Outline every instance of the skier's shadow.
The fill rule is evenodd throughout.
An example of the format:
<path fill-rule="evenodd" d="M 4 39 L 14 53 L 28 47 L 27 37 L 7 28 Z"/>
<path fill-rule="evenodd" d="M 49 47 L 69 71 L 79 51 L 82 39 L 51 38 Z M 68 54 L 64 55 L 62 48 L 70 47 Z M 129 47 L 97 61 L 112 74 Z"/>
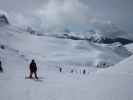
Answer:
<path fill-rule="evenodd" d="M 34 79 L 34 81 L 39 82 L 43 82 L 43 79 Z"/>
<path fill-rule="evenodd" d="M 45 77 L 38 77 L 38 79 L 34 78 L 25 77 L 25 79 L 29 79 L 33 80 L 37 82 L 43 82 L 44 78 Z"/>
<path fill-rule="evenodd" d="M 43 82 L 44 78 L 45 77 L 38 77 L 38 79 L 34 79 L 36 80 L 34 81 Z"/>

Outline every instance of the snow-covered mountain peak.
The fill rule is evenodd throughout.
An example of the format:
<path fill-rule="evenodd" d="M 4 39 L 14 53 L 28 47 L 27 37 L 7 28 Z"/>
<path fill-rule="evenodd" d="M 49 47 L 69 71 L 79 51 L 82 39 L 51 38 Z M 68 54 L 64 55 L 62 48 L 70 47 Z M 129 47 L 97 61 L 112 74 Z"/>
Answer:
<path fill-rule="evenodd" d="M 115 25 L 110 22 L 106 22 L 102 21 L 104 22 L 96 22 L 90 23 L 90 25 L 88 27 L 88 31 L 84 32 L 73 32 L 69 29 L 64 29 L 64 31 L 62 32 L 50 33 L 46 35 L 51 35 L 52 37 L 52 35 L 56 37 L 63 38 L 71 39 L 76 40 L 88 40 L 92 42 L 102 43 L 109 44 L 117 42 L 120 42 L 122 44 L 127 44 L 133 42 L 133 35 L 125 32 L 126 31 L 124 31 L 120 29 Z"/>

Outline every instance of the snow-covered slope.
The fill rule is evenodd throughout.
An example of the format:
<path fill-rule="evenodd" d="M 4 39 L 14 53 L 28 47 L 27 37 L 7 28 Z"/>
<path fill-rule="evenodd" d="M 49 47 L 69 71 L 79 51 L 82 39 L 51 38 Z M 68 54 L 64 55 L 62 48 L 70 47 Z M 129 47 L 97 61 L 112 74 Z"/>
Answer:
<path fill-rule="evenodd" d="M 133 53 L 133 47 L 132 49 L 133 45 L 132 43 L 130 44 L 125 45 L 125 46 L 128 50 L 129 51 L 132 53 Z"/>
<path fill-rule="evenodd" d="M 114 44 L 110 45 L 105 45 L 93 43 L 84 40 L 76 41 L 72 40 L 55 38 L 44 36 L 40 36 L 32 35 L 28 33 L 23 30 L 13 26 L 9 25 L 1 27 L 0 28 L 0 43 L 4 45 L 8 48 L 18 51 L 20 54 L 25 56 L 27 58 L 25 59 L 30 59 L 34 58 L 40 60 L 44 59 L 43 60 L 44 62 L 48 62 L 49 61 L 52 63 L 59 64 L 63 64 L 76 66 L 79 65 L 81 66 L 82 64 L 86 66 L 93 67 L 101 63 L 106 63 L 108 67 L 109 64 L 110 65 L 115 64 L 127 57 L 130 56 L 130 52 L 129 52 L 122 46 L 118 46 Z"/>
<path fill-rule="evenodd" d="M 2 50 L 0 48 L 0 52 L 1 58 L 3 63 L 4 73 L 0 73 L 0 98 L 3 100 L 39 100 L 54 100 L 52 99 L 59 100 L 89 100 L 87 99 L 96 100 L 132 100 L 133 96 L 132 94 L 133 92 L 132 84 L 133 82 L 133 70 L 132 66 L 133 62 L 133 56 L 132 56 L 124 61 L 123 61 L 115 66 L 111 67 L 107 69 L 100 70 L 99 69 L 97 73 L 88 73 L 84 75 L 80 73 L 76 73 L 72 74 L 68 73 L 63 69 L 63 73 L 59 73 L 57 69 L 52 70 L 54 71 L 47 70 L 47 67 L 44 58 L 41 58 L 39 54 L 36 54 L 39 57 L 35 56 L 38 58 L 37 63 L 39 70 L 38 69 L 38 74 L 42 81 L 26 80 L 24 78 L 28 73 L 27 69 L 29 62 L 27 62 L 27 60 L 23 58 L 25 56 L 19 56 L 20 52 L 14 51 L 13 49 L 9 48 L 8 49 Z M 31 39 L 30 42 L 33 38 L 32 42 L 37 41 L 37 37 L 26 35 L 25 40 L 25 41 L 22 41 L 27 43 L 25 50 L 21 48 L 23 52 L 27 53 L 27 50 L 30 50 L 28 46 L 29 42 L 30 41 L 26 42 L 26 39 L 28 36 L 28 40 Z M 23 35 L 19 35 L 22 36 L 18 38 L 17 34 L 16 34 L 12 37 L 17 37 L 16 39 L 18 42 L 16 43 L 14 39 L 14 44 L 19 44 L 21 45 L 14 47 L 16 48 L 21 47 L 23 43 L 21 44 L 20 40 L 23 38 Z M 38 48 L 34 48 L 35 43 L 32 46 L 33 53 L 31 54 L 35 55 L 35 49 L 37 50 Z M 77 67 L 74 69 L 78 71 L 81 70 L 83 69 Z M 11 40 L 12 35 L 9 39 Z M 41 39 L 40 37 L 38 41 Z M 58 42 L 60 41 L 56 41 L 54 42 Z M 10 45 L 12 46 L 12 42 Z M 87 68 L 86 71 L 88 71 Z"/>
<path fill-rule="evenodd" d="M 98 44 L 82 40 L 77 41 L 73 40 L 64 39 L 56 38 L 45 36 L 40 36 L 32 35 L 22 29 L 15 26 L 9 25 L 5 25 L 0 27 L 0 59 L 2 62 L 2 66 L 4 70 L 4 73 L 0 73 L 0 99 L 3 100 L 89 100 L 87 99 L 94 100 L 132 100 L 133 96 L 132 94 L 133 92 L 132 86 L 133 80 L 132 76 L 133 72 L 132 67 L 133 58 L 132 56 L 119 64 L 108 69 L 101 70 L 94 67 L 102 62 L 106 63 L 110 65 L 115 64 L 124 59 L 130 56 L 129 52 L 121 45 L 115 44 L 108 45 L 102 44 Z M 36 60 L 38 68 L 38 75 L 42 81 L 26 80 L 24 76 L 28 76 L 28 66 L 32 58 Z M 63 72 L 59 73 L 58 68 L 59 66 L 63 68 Z M 86 71 L 86 75 L 83 75 L 82 72 L 85 68 Z M 70 69 L 74 69 L 74 74 L 70 73 Z M 93 71 L 97 71 L 97 73 L 92 73 Z"/>

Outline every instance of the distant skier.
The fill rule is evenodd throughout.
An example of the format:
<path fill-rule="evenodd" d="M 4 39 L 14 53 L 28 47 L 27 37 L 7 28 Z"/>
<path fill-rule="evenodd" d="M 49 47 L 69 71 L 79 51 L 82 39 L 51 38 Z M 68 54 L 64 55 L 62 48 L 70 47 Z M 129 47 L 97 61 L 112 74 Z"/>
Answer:
<path fill-rule="evenodd" d="M 83 74 L 86 74 L 85 68 L 83 71 Z"/>
<path fill-rule="evenodd" d="M 60 67 L 59 66 L 59 71 L 62 72 L 62 68 Z"/>
<path fill-rule="evenodd" d="M 71 69 L 70 73 L 74 73 L 74 71 L 75 70 Z"/>
<path fill-rule="evenodd" d="M 2 63 L 0 60 L 0 72 L 3 72 Z"/>
<path fill-rule="evenodd" d="M 29 78 L 33 78 L 32 75 L 34 74 L 36 79 L 38 79 L 37 72 L 37 68 L 35 60 L 33 59 L 30 64 L 29 68 L 30 70 L 30 74 Z"/>

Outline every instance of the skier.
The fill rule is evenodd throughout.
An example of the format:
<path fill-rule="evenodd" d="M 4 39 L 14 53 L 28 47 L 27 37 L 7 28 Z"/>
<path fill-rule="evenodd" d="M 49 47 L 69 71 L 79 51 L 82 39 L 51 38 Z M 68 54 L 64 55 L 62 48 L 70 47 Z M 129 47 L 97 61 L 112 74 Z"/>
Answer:
<path fill-rule="evenodd" d="M 71 69 L 70 73 L 74 73 L 74 71 L 75 70 Z"/>
<path fill-rule="evenodd" d="M 0 72 L 3 72 L 2 63 L 0 60 Z"/>
<path fill-rule="evenodd" d="M 62 68 L 60 67 L 59 66 L 59 71 L 62 72 Z"/>
<path fill-rule="evenodd" d="M 33 59 L 30 64 L 29 68 L 30 70 L 30 74 L 29 78 L 33 78 L 32 75 L 33 74 L 34 74 L 36 79 L 38 79 L 37 72 L 37 68 L 35 60 Z"/>
<path fill-rule="evenodd" d="M 83 74 L 86 74 L 85 68 L 83 71 Z"/>

